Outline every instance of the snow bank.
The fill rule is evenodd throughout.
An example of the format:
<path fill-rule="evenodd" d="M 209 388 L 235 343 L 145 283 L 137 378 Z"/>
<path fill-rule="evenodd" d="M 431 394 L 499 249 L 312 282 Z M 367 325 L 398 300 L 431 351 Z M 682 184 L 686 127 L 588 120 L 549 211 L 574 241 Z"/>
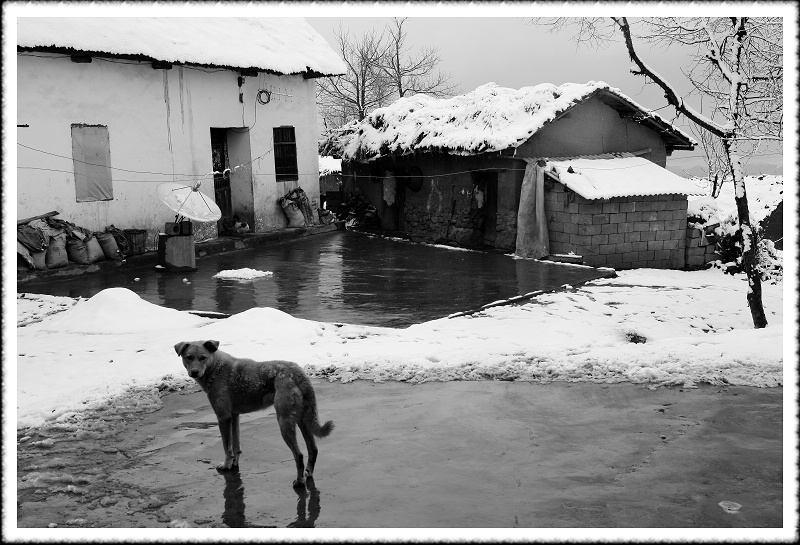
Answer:
<path fill-rule="evenodd" d="M 328 76 L 347 72 L 344 63 L 329 46 L 323 37 L 302 18 L 266 18 L 198 17 L 194 18 L 112 17 L 22 17 L 17 20 L 17 45 L 23 47 L 48 47 L 71 48 L 80 51 L 146 56 L 160 61 L 268 70 L 284 74 L 299 74 L 311 70 Z"/>
<path fill-rule="evenodd" d="M 43 303 L 40 322 L 18 328 L 17 424 L 22 428 L 65 417 L 133 388 L 158 383 L 166 376 L 184 377 L 184 370 L 172 347 L 181 340 L 219 339 L 221 351 L 256 359 L 291 359 L 303 365 L 311 376 L 346 382 L 358 379 L 378 381 L 522 380 L 543 382 L 560 381 L 620 382 L 691 386 L 699 382 L 767 387 L 783 384 L 783 333 L 782 284 L 763 285 L 769 328 L 754 331 L 745 299 L 747 285 L 742 276 L 726 275 L 716 270 L 688 272 L 642 269 L 622 272 L 618 278 L 597 280 L 580 288 L 542 295 L 527 304 L 494 307 L 472 315 L 435 320 L 400 329 L 325 323 L 300 319 L 271 308 L 255 308 L 223 320 L 206 319 L 149 304 L 123 288 L 108 289 L 55 315 L 50 315 L 61 302 Z"/>
<path fill-rule="evenodd" d="M 157 330 L 193 327 L 203 322 L 204 319 L 191 314 L 151 304 L 145 301 L 132 291 L 125 288 L 110 288 L 100 292 L 93 297 L 77 304 L 68 312 L 57 315 L 42 324 L 42 330 L 54 333 L 105 334 L 136 334 Z"/>
<path fill-rule="evenodd" d="M 69 297 L 61 297 L 39 294 L 19 293 L 17 297 L 17 326 L 21 327 L 38 322 L 48 316 L 67 310 L 76 304 L 82 299 L 76 299 Z"/>

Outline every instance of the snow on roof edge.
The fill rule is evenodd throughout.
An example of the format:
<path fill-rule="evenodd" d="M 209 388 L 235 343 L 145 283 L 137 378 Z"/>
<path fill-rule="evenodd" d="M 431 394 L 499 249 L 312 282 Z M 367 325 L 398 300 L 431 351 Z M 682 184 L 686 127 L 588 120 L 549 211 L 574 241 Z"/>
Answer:
<path fill-rule="evenodd" d="M 17 19 L 18 48 L 39 50 L 44 49 L 86 52 L 101 54 L 141 57 L 172 63 L 240 69 L 255 69 L 286 75 L 309 74 L 313 77 L 338 75 L 346 72 L 346 66 L 321 35 L 302 18 L 245 18 L 95 17 L 21 17 Z"/>

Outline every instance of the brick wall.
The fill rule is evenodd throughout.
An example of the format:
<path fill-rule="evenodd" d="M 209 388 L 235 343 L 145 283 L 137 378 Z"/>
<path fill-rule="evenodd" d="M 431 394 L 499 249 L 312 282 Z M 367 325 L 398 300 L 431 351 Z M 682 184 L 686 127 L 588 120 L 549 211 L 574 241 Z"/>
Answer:
<path fill-rule="evenodd" d="M 608 266 L 617 269 L 641 268 L 639 267 L 682 269 L 685 263 L 687 212 L 687 198 L 683 195 L 670 195 L 617 197 L 610 199 L 588 200 L 568 190 L 560 183 L 547 181 L 545 189 L 544 204 L 549 232 L 550 254 L 567 254 L 571 252 L 583 256 L 584 263 L 594 266 Z"/>

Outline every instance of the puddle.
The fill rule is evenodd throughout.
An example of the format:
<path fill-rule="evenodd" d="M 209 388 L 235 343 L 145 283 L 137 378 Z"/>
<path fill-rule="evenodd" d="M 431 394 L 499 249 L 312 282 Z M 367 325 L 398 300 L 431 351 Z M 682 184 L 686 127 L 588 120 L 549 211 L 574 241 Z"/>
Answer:
<path fill-rule="evenodd" d="M 204 429 L 216 428 L 219 424 L 216 422 L 182 422 L 174 428 L 177 430 Z"/>
<path fill-rule="evenodd" d="M 276 244 L 199 258 L 196 272 L 169 273 L 157 272 L 153 265 L 104 270 L 74 278 L 25 283 L 21 288 L 25 292 L 74 297 L 90 297 L 108 287 L 126 287 L 151 303 L 180 310 L 234 314 L 256 307 L 272 307 L 300 318 L 320 321 L 390 327 L 403 327 L 541 290 L 547 291 L 568 284 L 575 285 L 603 275 L 595 269 L 533 260 L 523 260 L 496 253 L 464 251 L 384 239 L 346 231 L 337 231 Z M 245 268 L 273 272 L 268 276 L 245 281 L 213 277 L 221 271 Z"/>

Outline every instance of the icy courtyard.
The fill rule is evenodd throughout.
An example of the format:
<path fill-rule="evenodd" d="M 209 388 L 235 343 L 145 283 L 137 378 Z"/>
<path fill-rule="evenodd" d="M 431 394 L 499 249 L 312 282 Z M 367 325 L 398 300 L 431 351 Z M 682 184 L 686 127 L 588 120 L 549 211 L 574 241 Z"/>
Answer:
<path fill-rule="evenodd" d="M 422 382 L 429 381 L 484 380 L 623 382 L 691 387 L 698 382 L 769 387 L 783 385 L 783 282 L 765 283 L 763 298 L 770 326 L 754 331 L 745 298 L 746 282 L 743 275 L 731 276 L 714 269 L 691 272 L 643 269 L 619 273 L 618 278 L 595 280 L 579 288 L 544 294 L 527 303 L 493 307 L 476 314 L 434 320 L 399 329 L 317 322 L 295 318 L 273 308 L 255 308 L 218 321 L 150 304 L 125 288 L 109 288 L 86 300 L 27 294 L 17 296 L 16 396 L 18 429 L 67 418 L 82 410 L 105 406 L 109 398 L 134 387 L 140 391 L 187 379 L 172 346 L 181 340 L 219 339 L 220 349 L 238 356 L 259 359 L 290 359 L 303 365 L 311 376 L 344 382 L 356 380 Z"/>

